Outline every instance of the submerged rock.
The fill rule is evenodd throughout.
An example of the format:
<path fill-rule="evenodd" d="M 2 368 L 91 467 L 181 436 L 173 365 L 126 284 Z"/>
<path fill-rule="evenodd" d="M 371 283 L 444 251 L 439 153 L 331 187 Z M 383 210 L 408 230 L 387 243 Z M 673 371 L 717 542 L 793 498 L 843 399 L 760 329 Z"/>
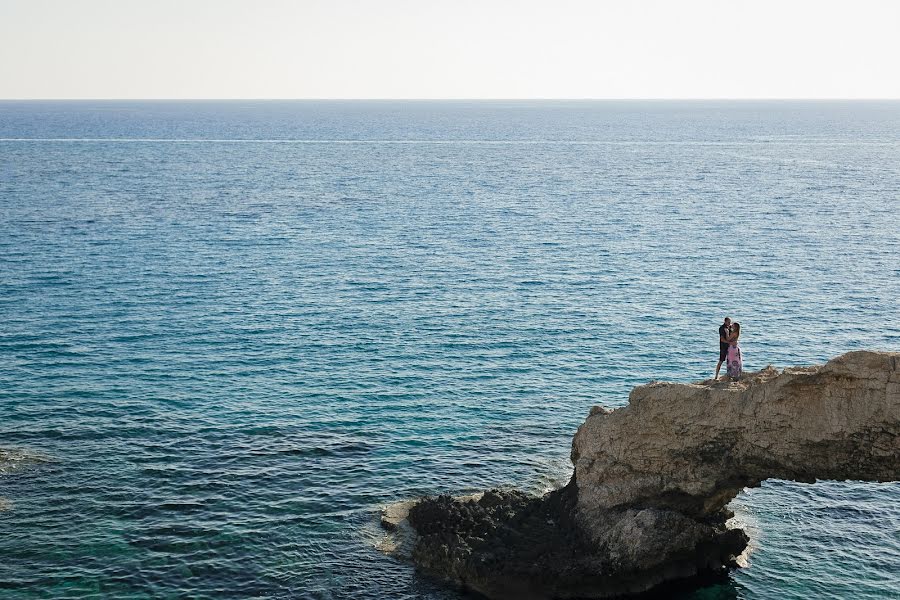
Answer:
<path fill-rule="evenodd" d="M 393 525 L 408 533 L 403 553 L 425 572 L 492 598 L 604 598 L 645 592 L 664 582 L 689 578 L 719 577 L 736 565 L 749 540 L 743 531 L 725 525 L 731 514 L 726 505 L 745 487 L 756 486 L 767 477 L 813 483 L 816 479 L 900 481 L 900 353 L 851 352 L 820 366 L 776 370 L 770 367 L 735 382 L 653 383 L 633 389 L 627 406 L 614 410 L 595 407 L 573 439 L 572 458 L 575 470 L 568 486 L 539 498 L 516 491 L 491 490 L 479 497 L 455 498 L 444 496 L 424 498 L 393 513 Z"/>
<path fill-rule="evenodd" d="M 10 474 L 30 467 L 36 465 L 52 461 L 47 455 L 37 452 L 22 448 L 0 448 L 0 475 Z"/>

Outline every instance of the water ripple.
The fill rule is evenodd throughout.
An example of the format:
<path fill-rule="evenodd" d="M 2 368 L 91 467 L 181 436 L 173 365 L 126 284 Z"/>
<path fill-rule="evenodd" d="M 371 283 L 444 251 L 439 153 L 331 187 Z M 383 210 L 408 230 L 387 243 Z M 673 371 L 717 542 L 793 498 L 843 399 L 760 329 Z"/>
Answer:
<path fill-rule="evenodd" d="M 622 405 L 632 386 L 653 379 L 694 380 L 711 376 L 717 351 L 714 330 L 725 312 L 743 323 L 747 366 L 810 364 L 855 348 L 900 349 L 900 327 L 892 317 L 900 290 L 900 161 L 898 104 L 559 104 L 269 104 L 241 111 L 232 104 L 0 104 L 0 414 L 0 598 L 454 598 L 460 597 L 373 550 L 378 506 L 420 494 L 512 485 L 540 492 L 568 480 L 570 438 L 593 404 Z M 736 510 L 754 538 L 749 567 L 689 598 L 886 598 L 900 589 L 900 486 L 770 482 L 737 498 Z M 157 140 L 114 144 L 108 138 Z"/>

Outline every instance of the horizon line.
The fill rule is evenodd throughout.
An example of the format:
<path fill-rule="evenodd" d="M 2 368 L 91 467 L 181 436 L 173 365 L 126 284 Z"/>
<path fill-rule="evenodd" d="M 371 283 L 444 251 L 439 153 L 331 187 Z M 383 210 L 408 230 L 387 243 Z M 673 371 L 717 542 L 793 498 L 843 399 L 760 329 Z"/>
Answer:
<path fill-rule="evenodd" d="M 884 140 L 850 141 L 835 139 L 804 141 L 778 139 L 760 140 L 690 140 L 678 141 L 656 140 L 574 140 L 552 139 L 353 139 L 344 139 L 240 138 L 11 138 L 0 137 L 0 143 L 144 143 L 155 144 L 164 143 L 187 144 L 205 143 L 220 144 L 263 144 L 326 145 L 331 144 L 354 145 L 568 145 L 642 146 L 646 145 L 669 146 L 760 146 L 769 145 L 834 146 L 898 146 L 900 142 Z"/>
<path fill-rule="evenodd" d="M 133 97 L 28 97 L 14 98 L 0 98 L 0 102 L 54 101 L 67 102 L 102 101 L 286 101 L 379 102 L 403 101 L 416 102 L 527 102 L 531 101 L 540 102 L 613 102 L 622 101 L 641 102 L 702 101 L 769 102 L 774 101 L 797 102 L 875 102 L 879 101 L 892 102 L 900 101 L 900 97 L 526 97 L 347 97 L 147 97 L 143 98 Z"/>

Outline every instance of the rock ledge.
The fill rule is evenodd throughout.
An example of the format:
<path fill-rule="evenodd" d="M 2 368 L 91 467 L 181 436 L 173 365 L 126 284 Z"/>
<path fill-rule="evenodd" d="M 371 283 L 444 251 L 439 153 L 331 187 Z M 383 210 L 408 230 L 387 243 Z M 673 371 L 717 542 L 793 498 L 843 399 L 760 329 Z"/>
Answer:
<path fill-rule="evenodd" d="M 772 367 L 748 375 L 739 382 L 652 383 L 633 389 L 627 406 L 614 410 L 595 406 L 574 437 L 572 449 L 574 473 L 568 485 L 538 499 L 517 491 L 494 490 L 470 498 L 428 497 L 405 505 L 388 520 L 407 537 L 393 551 L 411 559 L 421 570 L 492 598 L 604 598 L 641 593 L 672 580 L 720 577 L 736 565 L 749 540 L 742 530 L 725 525 L 732 514 L 726 506 L 740 491 L 771 477 L 812 483 L 818 479 L 880 481 L 900 481 L 900 354 L 863 351 L 847 353 L 821 366 L 789 368 L 780 373 Z"/>

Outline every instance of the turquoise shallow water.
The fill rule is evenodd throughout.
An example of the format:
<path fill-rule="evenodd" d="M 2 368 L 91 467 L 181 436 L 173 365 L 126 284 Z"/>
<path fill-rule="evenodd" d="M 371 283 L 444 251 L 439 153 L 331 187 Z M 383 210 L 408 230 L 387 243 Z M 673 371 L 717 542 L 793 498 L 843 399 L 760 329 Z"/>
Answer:
<path fill-rule="evenodd" d="M 0 597 L 459 598 L 374 550 L 380 505 L 419 494 L 513 485 L 539 491 L 567 481 L 570 438 L 593 404 L 622 405 L 631 387 L 652 379 L 686 381 L 709 377 L 716 363 L 716 327 L 726 313 L 743 323 L 746 368 L 810 364 L 856 348 L 900 350 L 896 303 L 900 284 L 900 103 L 551 103 L 229 102 L 223 103 L 1 102 L 0 118 L 0 487 Z M 723 584 L 688 594 L 684 598 L 900 598 L 900 484 L 769 482 L 740 496 L 735 507 L 754 537 L 750 564 Z"/>

